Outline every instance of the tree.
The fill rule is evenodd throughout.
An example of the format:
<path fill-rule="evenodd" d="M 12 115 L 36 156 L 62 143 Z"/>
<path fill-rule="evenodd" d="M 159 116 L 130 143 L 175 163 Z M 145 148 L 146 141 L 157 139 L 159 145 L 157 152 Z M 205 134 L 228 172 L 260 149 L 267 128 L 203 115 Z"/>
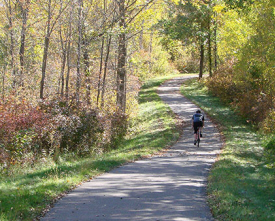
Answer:
<path fill-rule="evenodd" d="M 274 68 L 275 64 L 274 57 L 275 52 L 274 47 L 274 24 L 275 18 L 274 13 L 275 1 L 255 1 L 253 5 L 250 1 L 226 0 L 224 5 L 219 5 L 214 9 L 219 17 L 219 47 L 223 49 L 218 52 L 222 64 L 221 69 L 217 69 L 214 78 L 210 80 L 209 86 L 213 92 L 222 97 L 223 100 L 231 102 L 233 101 L 235 106 L 241 114 L 249 118 L 250 121 L 260 125 L 264 125 L 264 130 L 273 130 L 274 126 L 274 122 L 268 120 L 274 113 L 274 93 L 275 95 Z"/>
<path fill-rule="evenodd" d="M 212 18 L 214 14 L 213 12 L 213 8 L 212 1 L 210 0 L 208 4 L 208 9 L 207 16 L 208 14 L 207 21 L 207 29 L 208 33 L 207 37 L 208 47 L 208 55 L 209 71 L 209 76 L 212 77 L 212 36 L 213 30 L 212 32 L 212 27 L 214 23 Z"/>
<path fill-rule="evenodd" d="M 126 44 L 127 40 L 126 35 L 127 26 L 132 23 L 137 16 L 151 4 L 153 3 L 153 0 L 147 1 L 137 6 L 135 5 L 137 2 L 136 0 L 128 2 L 127 3 L 129 4 L 125 5 L 125 0 L 120 0 L 117 2 L 118 6 L 119 23 L 118 46 L 118 50 L 117 73 L 117 105 L 118 109 L 124 113 L 125 113 L 126 107 L 126 67 L 127 49 Z"/>
<path fill-rule="evenodd" d="M 117 105 L 119 109 L 123 112 L 125 112 L 126 98 L 126 57 L 127 53 L 126 44 L 126 32 L 125 34 L 126 28 L 126 15 L 125 0 L 120 0 L 118 3 L 120 20 L 119 23 L 120 32 L 118 38 L 118 52 L 117 73 Z"/>
<path fill-rule="evenodd" d="M 107 35 L 108 44 L 107 42 L 106 51 L 106 55 L 104 63 L 104 69 L 103 76 L 102 85 L 101 102 L 101 107 L 104 107 L 104 99 L 105 89 L 106 81 L 107 69 L 109 57 L 111 44 L 112 39 L 112 35 L 108 36 Z"/>
<path fill-rule="evenodd" d="M 82 17 L 83 11 L 83 2 L 82 0 L 78 0 L 78 39 L 77 46 L 78 44 L 77 51 L 77 72 L 76 89 L 76 98 L 77 104 L 79 101 L 79 95 L 81 83 L 81 72 L 80 68 L 81 64 L 81 55 L 82 51 L 81 51 L 83 39 L 82 35 L 83 19 L 83 15 Z"/>
<path fill-rule="evenodd" d="M 46 13 L 47 15 L 46 28 L 44 40 L 44 48 L 42 66 L 42 74 L 40 86 L 40 99 L 44 99 L 44 88 L 46 73 L 47 62 L 48 54 L 50 39 L 52 33 L 55 27 L 55 26 L 59 19 L 62 14 L 68 5 L 69 1 L 64 3 L 64 1 L 60 0 L 47 0 L 45 3 L 46 8 L 47 6 Z M 59 5 L 59 9 L 58 10 L 57 5 Z M 55 15 L 56 11 L 58 11 L 57 14 L 56 13 Z"/>
<path fill-rule="evenodd" d="M 67 102 L 69 98 L 69 81 L 70 77 L 71 63 L 71 56 L 70 58 L 71 52 L 71 46 L 72 30 L 72 17 L 73 5 L 72 3 L 70 10 L 69 23 L 68 32 L 67 49 L 66 57 L 67 63 L 67 71 L 66 78 L 65 91 L 65 95 Z"/>
<path fill-rule="evenodd" d="M 27 24 L 29 7 L 30 3 L 30 0 L 27 0 L 23 1 L 18 1 L 20 6 L 21 15 L 22 23 L 21 31 L 20 46 L 19 54 L 20 60 L 20 86 L 24 86 L 24 81 L 23 79 L 25 63 L 25 50 L 26 32 Z"/>
<path fill-rule="evenodd" d="M 4 0 L 5 5 L 7 10 L 6 9 L 6 13 L 8 20 L 8 26 L 10 42 L 9 50 L 10 56 L 10 64 L 12 72 L 13 81 L 12 83 L 12 87 L 15 88 L 17 81 L 16 71 L 15 58 L 15 40 L 14 31 L 14 27 L 13 22 L 14 24 L 15 10 L 15 4 L 10 0 Z"/>
<path fill-rule="evenodd" d="M 209 68 L 210 72 L 212 67 L 211 40 L 212 36 L 211 32 L 212 20 L 212 5 L 211 1 L 197 1 L 185 0 L 177 4 L 171 3 L 169 15 L 168 19 L 164 19 L 161 23 L 163 28 L 162 33 L 170 37 L 170 38 L 182 41 L 185 45 L 189 45 L 195 43 L 197 48 L 198 48 L 200 60 L 200 67 L 199 78 L 201 78 L 203 74 L 205 51 L 205 46 L 207 41 L 208 43 Z"/>
<path fill-rule="evenodd" d="M 229 7 L 231 9 L 238 9 L 243 10 L 241 9 L 246 9 L 250 6 L 256 1 L 254 0 L 224 0 L 225 3 L 227 7 Z"/>

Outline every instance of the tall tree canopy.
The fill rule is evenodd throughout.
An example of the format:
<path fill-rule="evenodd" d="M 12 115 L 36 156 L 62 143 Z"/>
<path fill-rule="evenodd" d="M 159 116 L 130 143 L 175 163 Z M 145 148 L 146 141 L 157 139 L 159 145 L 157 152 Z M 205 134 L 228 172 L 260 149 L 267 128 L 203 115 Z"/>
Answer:
<path fill-rule="evenodd" d="M 210 45 L 209 50 L 209 60 L 210 64 L 209 68 L 210 72 L 212 67 L 211 61 L 212 55 L 211 40 L 213 37 L 213 14 L 213 5 L 212 1 L 198 1 L 184 0 L 176 3 L 170 2 L 168 3 L 169 7 L 169 14 L 168 18 L 161 21 L 161 24 L 163 29 L 162 33 L 169 36 L 171 39 L 180 40 L 185 46 L 194 44 L 199 54 L 200 60 L 200 72 L 199 76 L 202 77 L 203 72 L 205 52 L 205 48 L 206 44 Z"/>

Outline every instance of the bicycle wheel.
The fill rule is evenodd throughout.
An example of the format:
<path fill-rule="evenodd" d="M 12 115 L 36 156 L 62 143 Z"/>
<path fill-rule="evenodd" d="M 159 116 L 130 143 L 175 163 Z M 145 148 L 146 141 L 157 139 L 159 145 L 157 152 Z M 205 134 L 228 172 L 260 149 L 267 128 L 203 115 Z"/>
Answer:
<path fill-rule="evenodd" d="M 197 145 L 199 148 L 200 140 L 200 127 L 199 130 L 197 132 Z"/>
<path fill-rule="evenodd" d="M 198 148 L 200 143 L 200 138 L 198 136 L 197 143 Z"/>

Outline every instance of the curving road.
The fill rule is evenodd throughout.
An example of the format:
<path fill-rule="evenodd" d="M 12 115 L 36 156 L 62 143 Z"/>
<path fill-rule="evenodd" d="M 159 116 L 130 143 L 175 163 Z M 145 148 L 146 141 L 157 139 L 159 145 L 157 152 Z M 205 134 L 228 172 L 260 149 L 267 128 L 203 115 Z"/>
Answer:
<path fill-rule="evenodd" d="M 189 126 L 184 128 L 183 134 L 179 141 L 166 153 L 162 156 L 157 156 L 125 165 L 98 177 L 74 190 L 55 204 L 55 206 L 40 220 L 45 221 L 52 220 L 56 221 L 113 220 L 148 220 L 152 221 L 171 220 L 179 221 L 204 220 L 213 220 L 211 213 L 206 201 L 206 193 L 207 175 L 219 152 L 222 145 L 218 131 L 206 116 L 205 128 L 203 132 L 204 136 L 199 149 L 193 145 L 193 136 L 191 126 L 191 118 L 193 114 L 197 109 L 195 105 L 179 94 L 179 87 L 187 77 L 180 77 L 165 82 L 158 90 L 159 95 L 184 122 Z"/>

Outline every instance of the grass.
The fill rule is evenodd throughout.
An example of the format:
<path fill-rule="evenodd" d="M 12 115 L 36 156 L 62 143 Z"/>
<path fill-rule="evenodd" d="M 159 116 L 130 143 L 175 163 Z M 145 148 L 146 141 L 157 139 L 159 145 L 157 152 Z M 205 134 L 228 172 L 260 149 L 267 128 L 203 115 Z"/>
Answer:
<path fill-rule="evenodd" d="M 274 164 L 275 158 L 274 153 L 266 151 L 263 147 L 263 142 L 265 138 L 256 131 L 242 118 L 235 113 L 230 107 L 223 104 L 216 98 L 212 96 L 202 82 L 201 83 L 196 80 L 192 80 L 185 83 L 181 90 L 185 96 L 199 105 L 218 125 L 225 138 L 225 145 L 222 152 L 219 157 L 218 161 L 214 165 L 210 173 L 208 181 L 208 200 L 215 219 L 220 220 L 244 220 L 267 221 L 275 220 L 275 169 Z"/>
<path fill-rule="evenodd" d="M 157 87 L 164 81 L 172 76 L 159 78 L 146 82 L 141 89 L 139 99 L 139 114 L 136 118 L 131 120 L 131 125 L 128 136 L 117 149 L 104 154 L 81 158 L 75 155 L 65 156 L 61 157 L 59 163 L 55 164 L 51 159 L 45 158 L 41 159 L 41 162 L 33 167 L 15 167 L 4 174 L 0 174 L 0 221 L 11 220 L 34 220 L 52 203 L 57 199 L 81 183 L 123 164 L 145 157 L 155 154 L 169 146 L 178 139 L 180 132 L 174 115 L 166 105 L 165 106 L 156 93 Z"/>

